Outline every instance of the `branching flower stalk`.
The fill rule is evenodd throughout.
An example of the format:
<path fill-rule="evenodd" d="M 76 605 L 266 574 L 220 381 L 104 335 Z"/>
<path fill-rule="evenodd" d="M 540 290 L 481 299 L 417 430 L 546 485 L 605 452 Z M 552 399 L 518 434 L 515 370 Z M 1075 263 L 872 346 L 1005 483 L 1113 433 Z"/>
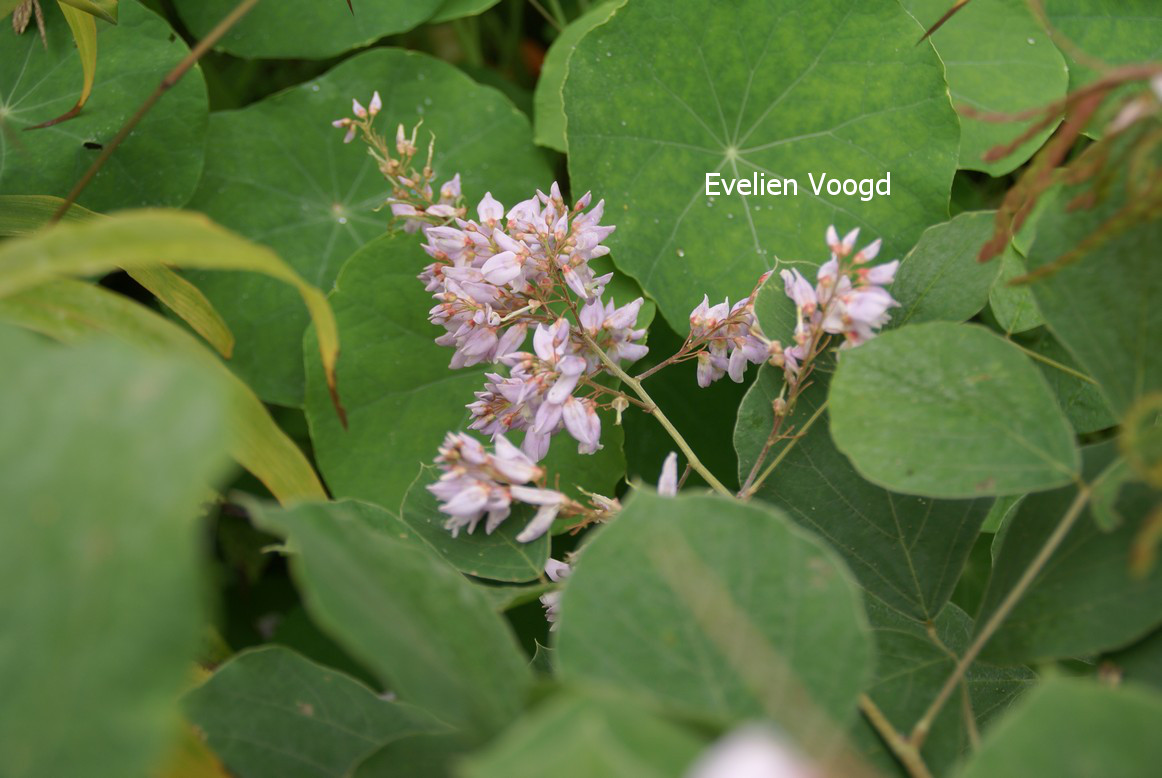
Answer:
<path fill-rule="evenodd" d="M 753 304 L 769 273 L 762 275 L 745 300 L 711 306 L 707 297 L 692 311 L 690 334 L 678 352 L 635 379 L 622 367 L 646 356 L 645 329 L 637 326 L 643 297 L 620 306 L 603 296 L 612 274 L 596 275 L 589 262 L 610 252 L 603 242 L 616 228 L 601 224 L 605 201 L 593 202 L 589 192 L 568 206 L 557 185 L 507 209 L 488 193 L 477 203 L 475 220 L 467 217 L 458 174 L 435 190 L 434 136 L 421 169 L 416 167 L 418 125 L 408 135 L 400 124 L 393 146 L 373 128 L 382 103 L 377 92 L 366 107 L 354 99 L 353 115 L 332 123 L 346 132 L 345 143 L 361 136 L 392 189 L 386 203 L 407 232 L 421 231 L 431 262 L 418 277 L 436 300 L 428 319 L 446 330 L 435 342 L 452 348 L 451 369 L 489 363 L 506 367 L 508 372 L 488 372 L 474 402 L 469 403 L 470 428 L 493 438 L 493 452 L 463 433 L 449 433 L 436 461 L 443 474 L 429 489 L 438 497 L 449 532 L 473 531 L 481 521 L 490 533 L 511 515 L 513 502 L 535 505 L 537 514 L 517 536 L 524 543 L 543 535 L 559 517 L 572 519 L 578 527 L 609 519 L 619 507 L 615 499 L 591 494 L 587 506 L 547 486 L 547 475 L 540 465 L 556 432 L 565 431 L 577 442 L 579 454 L 593 454 L 602 447 L 600 410 L 621 414 L 633 404 L 654 417 L 672 438 L 693 471 L 724 496 L 735 496 L 704 464 L 641 383 L 661 367 L 697 359 L 697 382 L 702 388 L 724 376 L 741 383 L 748 365 L 769 362 L 783 369 L 787 378 L 785 393 L 776 404 L 776 421 L 768 442 L 740 496 L 749 496 L 762 480 L 756 474 L 772 444 L 786 436 L 780 428 L 833 335 L 845 335 L 844 349 L 874 336 L 895 302 L 882 287 L 891 282 L 898 262 L 865 268 L 880 248 L 878 240 L 853 255 L 858 228 L 840 240 L 833 226 L 826 232 L 832 259 L 820 268 L 815 289 L 796 271 L 783 271 L 786 292 L 796 303 L 800 319 L 790 348 L 762 334 Z M 506 437 L 516 430 L 524 434 L 519 449 Z M 616 379 L 616 386 L 600 380 L 603 375 Z M 531 333 L 532 350 L 524 350 Z"/>

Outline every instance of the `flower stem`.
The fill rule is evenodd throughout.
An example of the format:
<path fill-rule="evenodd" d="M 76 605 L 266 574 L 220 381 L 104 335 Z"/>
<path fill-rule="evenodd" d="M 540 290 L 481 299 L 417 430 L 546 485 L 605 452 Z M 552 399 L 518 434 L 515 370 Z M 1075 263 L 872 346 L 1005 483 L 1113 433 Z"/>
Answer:
<path fill-rule="evenodd" d="M 799 438 L 808 431 L 813 424 L 821 417 L 827 406 L 827 402 L 823 402 L 803 426 L 799 429 L 767 467 L 749 486 L 741 491 L 738 496 L 743 500 L 751 498 L 775 468 L 785 457 L 794 446 Z"/>
<path fill-rule="evenodd" d="M 1052 533 L 1016 583 L 986 622 L 979 633 L 960 659 L 938 694 L 910 734 L 909 742 L 917 749 L 922 745 L 935 719 L 987 642 L 1005 620 L 1064 539 L 1082 513 L 1092 493 L 1091 486 L 1079 482 L 1077 495 Z"/>
<path fill-rule="evenodd" d="M 67 213 L 83 191 L 116 150 L 161 97 L 179 81 L 217 41 L 257 4 L 258 0 L 241 0 L 235 8 L 225 17 L 171 70 L 167 73 L 160 83 L 135 112 L 124 124 L 112 140 L 104 146 L 101 153 L 77 182 L 51 218 L 49 223 L 56 223 Z"/>
<path fill-rule="evenodd" d="M 917 747 L 899 733 L 868 695 L 862 694 L 859 699 L 859 706 L 861 711 L 903 766 L 911 778 L 933 778 L 924 762 Z"/>
<path fill-rule="evenodd" d="M 633 391 L 648 407 L 648 411 L 668 433 L 685 456 L 690 466 L 716 491 L 728 497 L 734 496 L 705 466 L 690 447 L 681 434 L 668 419 L 642 385 L 640 381 L 627 373 L 608 356 L 584 330 L 580 330 L 580 334 L 588 346 L 596 353 L 607 369 Z"/>

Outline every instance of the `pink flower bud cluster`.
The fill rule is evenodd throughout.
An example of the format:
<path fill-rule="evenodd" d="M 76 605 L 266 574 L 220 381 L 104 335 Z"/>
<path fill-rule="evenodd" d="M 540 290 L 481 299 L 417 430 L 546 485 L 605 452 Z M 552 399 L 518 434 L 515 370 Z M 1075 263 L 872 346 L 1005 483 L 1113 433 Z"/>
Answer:
<path fill-rule="evenodd" d="M 787 296 L 795 302 L 798 315 L 794 338 L 796 344 L 782 352 L 786 369 L 795 374 L 809 354 L 820 333 L 845 336 L 841 349 L 854 347 L 874 337 L 877 330 L 890 320 L 889 310 L 899 305 L 885 288 L 892 283 L 899 264 L 898 260 L 871 267 L 865 265 L 878 255 L 882 242 L 879 238 L 852 255 L 859 232 L 858 227 L 840 239 L 833 225 L 827 229 L 826 240 L 831 251 L 831 258 L 817 270 L 817 282 L 814 286 L 796 269 L 782 270 L 781 275 Z"/>
<path fill-rule="evenodd" d="M 422 219 L 425 215 L 442 220 L 464 215 L 465 210 L 458 205 L 462 197 L 460 177 L 458 173 L 440 187 L 439 196 L 435 203 L 427 206 L 416 206 L 414 198 L 402 199 L 398 197 L 390 197 L 387 201 L 393 216 L 404 219 L 404 232 L 413 233 L 429 222 Z M 425 201 L 433 200 L 432 184 L 427 181 L 416 181 L 413 177 L 397 176 L 396 183 L 409 189 L 416 188 Z"/>
<path fill-rule="evenodd" d="M 444 525 L 455 538 L 463 527 L 471 534 L 485 516 L 485 532 L 491 534 L 510 514 L 513 500 L 539 506 L 537 513 L 517 537 L 518 542 L 529 542 L 544 534 L 562 509 L 574 507 L 574 502 L 558 491 L 525 485 L 544 477 L 544 471 L 502 435 L 495 437 L 493 452 L 489 452 L 478 440 L 461 433 L 448 433 L 435 462 L 444 472 L 438 480 L 427 487 L 441 502 L 439 510 L 449 516 Z"/>
<path fill-rule="evenodd" d="M 690 315 L 690 342 L 706 344 L 697 354 L 697 382 L 703 389 L 726 374 L 736 383 L 742 383 L 748 363 L 760 364 L 770 358 L 771 343 L 763 334 L 754 315 L 754 294 L 731 307 L 728 301 L 709 307 L 707 295 Z"/>

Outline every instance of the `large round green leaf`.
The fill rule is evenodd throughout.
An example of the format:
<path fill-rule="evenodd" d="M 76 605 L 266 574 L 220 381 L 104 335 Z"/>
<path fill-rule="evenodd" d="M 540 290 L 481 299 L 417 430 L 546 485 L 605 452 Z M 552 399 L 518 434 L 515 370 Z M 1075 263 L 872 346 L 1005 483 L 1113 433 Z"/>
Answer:
<path fill-rule="evenodd" d="M 563 152 L 567 152 L 566 129 L 566 119 L 563 100 L 563 91 L 569 60 L 578 43 L 590 30 L 606 21 L 625 0 L 613 0 L 598 4 L 566 26 L 548 49 L 535 89 L 534 102 L 534 139 L 539 144 Z"/>
<path fill-rule="evenodd" d="M 326 58 L 370 44 L 387 35 L 406 31 L 424 22 L 444 4 L 444 0 L 412 0 L 393 2 L 354 0 L 351 11 L 344 0 L 269 0 L 260 3 L 227 32 L 217 44 L 218 49 L 246 58 Z M 238 4 L 235 0 L 174 0 L 182 19 L 197 38 L 203 37 Z"/>
<path fill-rule="evenodd" d="M 47 26 L 47 50 L 34 30 L 16 38 L 6 29 L 0 56 L 0 193 L 65 195 L 168 72 L 188 54 L 188 49 L 163 20 L 134 0 L 121 2 L 118 26 L 98 24 L 98 65 L 91 97 L 78 117 L 46 128 L 23 132 L 24 128 L 53 119 L 71 109 L 82 89 L 81 66 L 68 26 L 56 3 L 42 2 Z M 81 204 L 98 211 L 149 205 L 181 206 L 192 196 L 202 170 L 208 109 L 206 91 L 200 69 L 194 67 L 171 89 L 117 150 L 78 199 Z"/>
<path fill-rule="evenodd" d="M 567 680 L 606 683 L 664 705 L 723 722 L 763 716 L 777 720 L 794 735 L 819 734 L 850 719 L 871 668 L 871 641 L 858 590 L 845 567 L 828 548 L 769 508 L 706 495 L 665 498 L 643 491 L 636 494 L 618 518 L 583 548 L 563 593 L 556 649 L 561 676 Z"/>
<path fill-rule="evenodd" d="M 241 110 L 215 114 L 211 121 L 205 176 L 190 205 L 243 234 L 271 246 L 299 272 L 322 289 L 330 288 L 342 263 L 350 254 L 386 228 L 390 215 L 371 213 L 387 196 L 387 186 L 364 149 L 342 145 L 342 134 L 329 125 L 331 120 L 349 114 L 352 96 L 365 102 L 376 89 L 384 100 L 379 129 L 393 135 L 396 124 L 424 121 L 421 136 L 430 131 L 436 138 L 435 170 L 444 179 L 460 171 L 465 194 L 472 205 L 488 190 L 507 205 L 526 198 L 548 183 L 552 174 L 531 142 L 528 122 L 498 91 L 477 85 L 453 67 L 426 56 L 392 49 L 377 49 L 347 60 L 317 80 L 295 87 Z M 307 322 L 292 295 L 261 279 L 233 276 L 215 277 L 192 275 L 229 324 L 238 341 L 231 365 L 268 401 L 297 406 L 303 402 L 303 371 L 300 339 Z M 405 476 L 410 480 L 416 473 L 410 466 Z"/>
<path fill-rule="evenodd" d="M 1047 489 L 1072 482 L 1080 464 L 1072 430 L 1040 371 L 1015 347 L 981 326 L 933 322 L 893 330 L 843 354 L 829 392 L 831 429 L 835 442 L 865 478 L 895 491 L 928 496 L 954 498 L 1010 494 Z"/>
<path fill-rule="evenodd" d="M 608 241 L 618 266 L 638 279 L 671 324 L 684 333 L 686 317 L 705 291 L 714 299 L 745 296 L 761 273 L 785 261 L 821 262 L 828 257 L 823 238 L 828 223 L 844 228 L 863 227 L 868 238 L 883 236 L 887 258 L 905 253 L 928 225 L 948 218 L 949 195 L 959 147 L 959 126 L 950 104 L 940 61 L 929 44 L 915 45 L 924 30 L 895 0 L 753 0 L 709 5 L 656 0 L 635 0 L 583 38 L 571 58 L 564 93 L 568 123 L 569 167 L 576 189 L 591 189 L 607 198 L 618 229 Z M 798 196 L 706 195 L 706 176 L 712 172 L 730 178 L 789 178 L 798 181 Z M 807 174 L 841 180 L 882 179 L 891 173 L 891 196 L 815 195 Z"/>
<path fill-rule="evenodd" d="M 1155 774 L 1157 765 L 1162 763 L 1162 740 L 1157 736 L 1162 724 L 1162 697 L 1142 687 L 1109 688 L 1090 680 L 1049 680 L 1031 693 L 988 732 L 978 751 L 958 774 L 958 778 L 1029 778 L 1033 776 L 1052 776 L 1056 778 L 1144 778 Z"/>
<path fill-rule="evenodd" d="M 801 395 L 785 428 L 801 431 L 790 450 L 754 495 L 781 508 L 793 520 L 823 537 L 843 556 L 861 585 L 877 599 L 911 619 L 933 621 L 949 599 L 992 501 L 984 498 L 973 500 L 942 500 L 892 493 L 864 479 L 832 442 L 825 413 L 807 430 L 805 423 L 819 411 L 827 396 L 826 374 L 816 373 L 813 384 Z M 740 481 L 745 479 L 774 422 L 771 404 L 783 387 L 782 371 L 764 365 L 739 409 L 734 442 L 739 455 Z"/>
<path fill-rule="evenodd" d="M 965 6 L 932 36 L 933 44 L 945 64 L 950 91 L 954 104 L 987 113 L 1016 113 L 1052 103 L 1065 95 L 1069 79 L 1065 60 L 1029 9 L 1026 0 L 975 0 Z M 990 148 L 1011 142 L 1027 128 L 1028 123 L 997 123 L 961 116 L 960 167 L 1000 175 L 1010 172 L 1028 160 L 1049 136 L 1057 124 L 1046 126 L 1011 154 L 996 162 L 986 162 L 981 158 Z M 903 0 L 904 5 L 927 29 L 949 10 L 952 0 Z"/>
<path fill-rule="evenodd" d="M 454 370 L 447 367 L 453 351 L 433 342 L 443 330 L 426 319 L 433 300 L 415 275 L 430 261 L 415 236 L 401 233 L 380 237 L 358 252 L 345 264 L 330 299 L 344 341 L 338 373 L 340 390 L 349 419 L 345 429 L 330 406 L 328 388 L 316 360 L 308 359 L 306 410 L 317 461 L 333 495 L 367 500 L 397 512 L 422 465 L 431 463 L 446 432 L 465 430 L 469 419 L 465 407 L 484 384 L 484 373 L 505 367 L 488 364 Z M 577 486 L 611 496 L 625 469 L 621 428 L 605 421 L 602 438 L 604 448 L 593 455 L 578 455 L 575 441 L 565 434 L 556 436 L 545 463 L 550 479 L 560 475 L 560 488 L 573 492 Z M 497 564 L 526 570 L 511 548 Z M 300 349 L 309 349 L 314 337 L 308 330 Z M 500 553 L 501 539 L 488 544 Z M 541 551 L 535 547 L 527 551 L 534 559 Z M 466 548 L 462 564 L 471 564 Z M 508 522 L 521 521 L 517 513 Z"/>

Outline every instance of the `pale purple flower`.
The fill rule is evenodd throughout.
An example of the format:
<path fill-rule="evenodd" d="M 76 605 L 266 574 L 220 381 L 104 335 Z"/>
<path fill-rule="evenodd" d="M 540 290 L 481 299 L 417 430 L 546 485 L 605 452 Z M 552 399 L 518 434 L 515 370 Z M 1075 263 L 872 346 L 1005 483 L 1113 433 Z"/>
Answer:
<path fill-rule="evenodd" d="M 659 496 L 670 497 L 677 496 L 678 488 L 677 455 L 675 452 L 670 452 L 664 460 L 662 470 L 657 483 L 657 492 Z"/>
<path fill-rule="evenodd" d="M 382 108 L 382 101 L 379 92 L 375 90 L 368 107 L 369 117 L 374 118 Z"/>
<path fill-rule="evenodd" d="M 550 631 L 556 631 L 559 612 L 559 604 L 561 596 L 561 591 L 557 589 L 541 595 L 539 599 L 545 611 L 545 618 L 550 624 Z M 568 563 L 548 558 L 545 567 L 545 572 L 551 581 L 558 583 L 563 581 L 571 575 L 572 569 Z"/>
<path fill-rule="evenodd" d="M 477 209 L 478 217 L 481 222 L 490 226 L 494 226 L 501 218 L 504 214 L 504 210 L 503 205 L 492 197 L 490 192 L 486 192 L 484 197 L 479 204 Z"/>
<path fill-rule="evenodd" d="M 580 399 L 570 396 L 564 400 L 561 417 L 567 430 L 579 443 L 578 450 L 580 454 L 592 454 L 602 447 L 600 443 L 601 424 L 593 401 L 587 398 Z"/>
<path fill-rule="evenodd" d="M 521 275 L 522 265 L 522 258 L 511 251 L 504 251 L 489 258 L 480 269 L 485 279 L 493 284 L 500 285 L 507 284 Z"/>
<path fill-rule="evenodd" d="M 888 310 L 899 305 L 883 287 L 892 284 L 899 264 L 897 260 L 871 267 L 860 266 L 877 256 L 883 243 L 879 238 L 856 253 L 849 262 L 842 261 L 853 251 L 859 230 L 852 230 L 841 241 L 835 228 L 830 226 L 825 237 L 833 255 L 817 270 L 817 285 L 813 290 L 797 270 L 782 270 L 786 295 L 795 302 L 799 315 L 795 331 L 796 345 L 781 352 L 781 362 L 788 374 L 797 375 L 814 342 L 824 333 L 845 336 L 841 349 L 853 347 L 875 336 L 877 330 L 890 320 Z"/>
<path fill-rule="evenodd" d="M 545 573 L 552 582 L 560 582 L 569 576 L 572 571 L 571 565 L 565 562 L 549 558 L 546 563 L 545 568 Z"/>
<path fill-rule="evenodd" d="M 899 265 L 899 260 L 893 260 L 892 262 L 881 264 L 868 269 L 862 272 L 862 277 L 868 283 L 880 286 L 887 286 L 892 284 Z"/>
<path fill-rule="evenodd" d="M 824 773 L 802 755 L 781 736 L 767 725 L 747 724 L 726 735 L 711 746 L 695 763 L 686 774 L 685 778 L 823 778 Z"/>
<path fill-rule="evenodd" d="M 494 438 L 494 449 L 491 453 L 477 440 L 461 433 L 448 433 L 435 461 L 443 472 L 438 480 L 427 487 L 439 502 L 439 510 L 448 516 L 444 526 L 455 536 L 464 528 L 471 534 L 481 520 L 485 519 L 485 532 L 491 534 L 511 513 L 511 505 L 515 501 L 538 506 L 538 511 L 516 538 L 520 542 L 529 542 L 544 534 L 562 509 L 570 503 L 570 499 L 558 491 L 525 485 L 544 477 L 544 471 L 534 461 L 501 434 Z"/>
<path fill-rule="evenodd" d="M 797 307 L 809 314 L 815 310 L 818 302 L 814 287 L 802 275 L 796 268 L 781 270 L 780 275 L 784 282 L 786 295 L 795 303 Z"/>
<path fill-rule="evenodd" d="M 364 119 L 368 118 L 368 112 L 364 107 L 357 99 L 353 99 L 352 104 L 352 109 L 355 116 L 360 119 Z"/>
<path fill-rule="evenodd" d="M 518 542 L 527 543 L 540 537 L 550 529 L 560 510 L 569 501 L 564 494 L 553 490 L 513 486 L 511 490 L 513 497 L 523 502 L 540 506 L 533 518 L 516 537 Z"/>

